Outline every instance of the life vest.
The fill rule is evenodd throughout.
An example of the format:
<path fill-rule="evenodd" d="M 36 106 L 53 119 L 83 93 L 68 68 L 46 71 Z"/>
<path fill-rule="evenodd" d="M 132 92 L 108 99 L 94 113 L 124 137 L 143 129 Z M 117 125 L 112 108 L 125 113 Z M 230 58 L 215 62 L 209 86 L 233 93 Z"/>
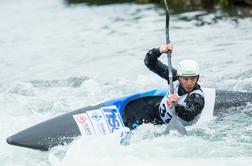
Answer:
<path fill-rule="evenodd" d="M 160 104 L 159 107 L 159 113 L 160 117 L 165 124 L 168 124 L 172 118 L 173 114 L 172 113 L 172 106 L 169 100 L 168 101 L 169 93 L 169 88 L 168 91 L 164 98 L 162 99 Z M 192 94 L 199 94 L 203 96 L 204 96 L 203 92 L 201 90 L 197 89 L 197 90 L 192 91 L 185 94 L 181 96 L 179 96 L 178 104 L 182 105 L 182 106 L 186 107 L 186 101 L 187 97 L 188 97 Z M 177 113 L 174 113 L 175 117 L 176 115 L 179 121 L 180 120 L 184 126 L 192 125 L 192 124 L 196 123 L 199 119 L 201 114 L 199 114 L 193 119 L 195 120 L 189 121 L 189 122 L 182 119 L 175 114 Z M 174 82 L 174 93 L 177 94 L 178 94 L 179 81 L 178 80 Z"/>

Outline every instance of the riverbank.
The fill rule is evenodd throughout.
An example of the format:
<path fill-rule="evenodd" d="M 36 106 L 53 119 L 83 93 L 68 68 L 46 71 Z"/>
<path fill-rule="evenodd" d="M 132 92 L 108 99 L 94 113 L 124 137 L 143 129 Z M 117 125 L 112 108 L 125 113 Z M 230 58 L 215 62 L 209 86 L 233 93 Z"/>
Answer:
<path fill-rule="evenodd" d="M 191 8 L 197 8 L 201 7 L 206 8 L 210 8 L 217 4 L 218 4 L 223 7 L 242 6 L 251 6 L 252 8 L 252 0 L 169 0 L 169 2 L 168 2 L 171 6 L 178 7 L 186 9 Z M 163 0 L 64 0 L 68 3 L 83 3 L 102 4 L 119 3 L 132 2 L 142 4 L 153 3 L 162 4 L 164 3 Z"/>
<path fill-rule="evenodd" d="M 220 13 L 225 16 L 232 16 L 247 17 L 252 16 L 252 0 L 169 0 L 169 6 L 172 14 L 198 10 L 203 10 L 209 12 L 215 12 Z M 151 4 L 149 3 L 155 4 L 159 7 L 164 7 L 163 0 L 64 0 L 65 4 L 68 5 L 73 5 L 83 3 L 91 5 L 103 5 L 119 3 L 127 3 L 146 4 Z"/>

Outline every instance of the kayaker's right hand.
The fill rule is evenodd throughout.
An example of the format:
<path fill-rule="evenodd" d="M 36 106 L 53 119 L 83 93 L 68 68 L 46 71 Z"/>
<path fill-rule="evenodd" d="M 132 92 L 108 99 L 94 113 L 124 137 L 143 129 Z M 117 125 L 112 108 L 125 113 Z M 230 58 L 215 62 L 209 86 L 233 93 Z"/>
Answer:
<path fill-rule="evenodd" d="M 160 46 L 159 50 L 161 54 L 163 53 L 167 53 L 168 51 L 172 51 L 173 49 L 173 45 L 171 44 L 165 44 L 167 45 Z"/>

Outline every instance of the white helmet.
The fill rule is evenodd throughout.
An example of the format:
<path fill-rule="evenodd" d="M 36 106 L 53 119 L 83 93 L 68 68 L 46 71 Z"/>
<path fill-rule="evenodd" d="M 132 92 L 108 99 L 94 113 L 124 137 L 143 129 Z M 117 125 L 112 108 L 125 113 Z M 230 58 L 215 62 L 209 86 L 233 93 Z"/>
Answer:
<path fill-rule="evenodd" d="M 184 60 L 183 60 L 178 64 L 177 71 L 178 76 L 196 76 L 200 74 L 199 67 L 198 63 L 195 61 L 190 59 L 186 59 Z"/>

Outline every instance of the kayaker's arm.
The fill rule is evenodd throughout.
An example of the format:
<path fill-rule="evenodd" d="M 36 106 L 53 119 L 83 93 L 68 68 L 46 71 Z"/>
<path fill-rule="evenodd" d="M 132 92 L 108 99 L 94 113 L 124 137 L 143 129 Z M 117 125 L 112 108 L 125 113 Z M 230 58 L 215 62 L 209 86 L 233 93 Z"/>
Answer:
<path fill-rule="evenodd" d="M 164 64 L 160 61 L 158 59 L 161 55 L 159 48 L 154 48 L 147 52 L 147 53 L 144 60 L 145 65 L 152 71 L 160 76 L 166 80 L 169 81 L 168 74 L 168 66 Z M 176 78 L 177 73 L 176 69 L 173 68 L 172 71 L 173 77 L 173 81 L 177 80 L 177 76 Z"/>
<path fill-rule="evenodd" d="M 203 96 L 199 94 L 191 94 L 186 102 L 186 107 L 182 106 L 183 105 L 176 104 L 175 109 L 176 112 L 180 118 L 188 122 L 193 120 L 197 115 L 201 113 L 204 107 L 205 101 Z"/>

